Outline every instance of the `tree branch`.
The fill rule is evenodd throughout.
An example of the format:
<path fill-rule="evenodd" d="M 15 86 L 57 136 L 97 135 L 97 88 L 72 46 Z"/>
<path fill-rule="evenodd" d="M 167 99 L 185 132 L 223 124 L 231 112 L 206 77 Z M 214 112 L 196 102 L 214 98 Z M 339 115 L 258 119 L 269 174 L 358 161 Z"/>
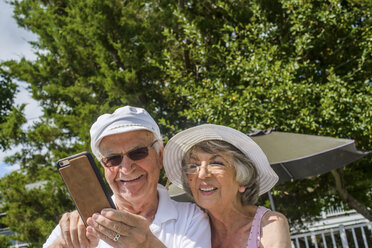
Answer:
<path fill-rule="evenodd" d="M 369 220 L 372 221 L 372 211 L 363 204 L 356 199 L 351 195 L 349 193 L 346 189 L 344 184 L 343 175 L 343 169 L 341 168 L 342 169 L 332 170 L 331 172 L 335 180 L 335 187 L 342 200 L 359 213 Z"/>

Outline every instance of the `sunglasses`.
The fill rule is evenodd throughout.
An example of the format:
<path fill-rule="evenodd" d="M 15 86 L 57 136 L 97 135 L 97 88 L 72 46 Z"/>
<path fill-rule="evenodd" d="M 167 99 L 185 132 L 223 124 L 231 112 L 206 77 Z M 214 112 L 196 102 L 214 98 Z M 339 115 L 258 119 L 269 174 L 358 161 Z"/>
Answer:
<path fill-rule="evenodd" d="M 105 167 L 109 168 L 112 167 L 119 166 L 122 162 L 124 156 L 126 156 L 130 159 L 134 161 L 140 160 L 145 158 L 148 156 L 149 152 L 149 148 L 153 146 L 158 140 L 156 140 L 153 142 L 148 146 L 136 148 L 124 154 L 119 154 L 108 157 L 105 157 L 101 159 L 101 161 Z"/>

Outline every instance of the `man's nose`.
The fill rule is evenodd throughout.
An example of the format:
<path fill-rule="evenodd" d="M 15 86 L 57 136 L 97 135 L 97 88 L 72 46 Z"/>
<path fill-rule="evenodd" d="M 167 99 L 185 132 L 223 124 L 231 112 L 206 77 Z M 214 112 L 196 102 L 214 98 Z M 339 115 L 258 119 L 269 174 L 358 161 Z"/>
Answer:
<path fill-rule="evenodd" d="M 124 155 L 122 161 L 119 166 L 121 167 L 119 169 L 125 173 L 127 173 L 131 171 L 135 166 L 135 162 L 128 157 L 129 156 Z"/>

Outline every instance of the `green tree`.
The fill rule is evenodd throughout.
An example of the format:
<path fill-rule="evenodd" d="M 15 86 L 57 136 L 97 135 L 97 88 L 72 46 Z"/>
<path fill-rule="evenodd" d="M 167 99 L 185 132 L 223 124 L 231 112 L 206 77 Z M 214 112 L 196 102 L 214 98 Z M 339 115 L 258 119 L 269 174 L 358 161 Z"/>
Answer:
<path fill-rule="evenodd" d="M 0 138 L 6 138 L 8 148 L 20 144 L 22 149 L 5 159 L 7 163 L 21 165 L 20 177 L 27 176 L 29 183 L 34 183 L 42 177 L 46 180 L 58 182 L 59 187 L 64 187 L 54 166 L 58 159 L 89 149 L 89 128 L 99 115 L 106 113 L 126 104 L 144 107 L 163 124 L 162 130 L 165 134 L 178 126 L 183 127 L 186 120 L 178 114 L 184 107 L 180 104 L 175 107 L 167 104 L 172 93 L 161 80 L 162 74 L 161 69 L 153 65 L 162 59 L 161 52 L 164 48 L 162 31 L 166 25 L 172 25 L 172 16 L 170 10 L 174 8 L 169 1 L 152 1 L 145 3 L 141 1 L 42 1 L 28 0 L 24 1 L 9 1 L 14 7 L 14 17 L 19 25 L 38 35 L 38 40 L 31 43 L 37 57 L 33 62 L 25 59 L 18 61 L 11 60 L 2 62 L 0 68 L 12 83 L 18 80 L 27 83 L 34 99 L 39 101 L 43 114 L 39 121 L 24 129 L 23 109 L 13 109 L 0 132 Z M 7 212 L 6 223 L 10 228 L 20 234 L 19 239 L 36 246 L 40 245 L 41 240 L 45 240 L 53 225 L 57 223 L 58 214 L 44 215 L 39 203 L 39 198 L 34 201 L 24 202 L 23 208 L 11 210 L 10 206 L 19 200 L 16 196 L 4 198 L 5 205 L 0 208 Z M 7 182 L 7 187 L 2 187 L 1 194 L 7 191 L 29 198 L 29 192 L 17 189 L 18 185 L 9 183 L 15 177 L 13 173 L 0 181 Z M 48 204 L 59 213 L 66 211 L 70 205 L 62 207 L 62 200 L 43 202 L 45 209 Z M 38 194 L 53 200 L 49 186 L 40 189 Z M 37 221 L 31 217 L 22 220 L 22 211 L 26 209 L 37 218 L 41 217 Z M 67 195 L 62 194 L 61 199 L 69 200 Z M 49 168 L 50 173 L 46 174 L 43 168 Z M 21 220 L 26 228 L 20 228 Z M 165 184 L 165 178 L 160 181 Z"/>
<path fill-rule="evenodd" d="M 53 168 L 44 167 L 39 169 L 39 176 L 36 178 L 31 178 L 25 174 L 14 172 L 3 178 L 0 182 L 1 201 L 3 202 L 1 208 L 8 214 L 0 221 L 12 230 L 18 234 L 14 236 L 14 239 L 30 242 L 31 247 L 41 247 L 47 237 L 58 222 L 63 212 L 74 210 L 74 206 L 68 195 L 67 189 L 64 186 L 61 179 L 52 170 Z M 37 183 L 30 184 L 33 180 Z"/>
<path fill-rule="evenodd" d="M 16 92 L 17 89 L 16 84 L 12 83 L 9 78 L 4 75 L 3 74 L 1 70 L 0 72 L 0 123 L 4 123 L 6 121 L 5 118 L 8 114 L 14 102 L 14 96 Z"/>
<path fill-rule="evenodd" d="M 7 236 L 1 235 L 0 238 L 0 246 L 3 247 L 10 247 L 12 244 L 10 240 Z"/>
<path fill-rule="evenodd" d="M 14 119 L 12 116 L 12 110 L 16 113 L 18 109 L 22 111 L 23 107 L 17 109 L 13 107 L 15 94 L 17 93 L 17 85 L 11 81 L 11 79 L 0 69 L 0 130 L 4 130 L 9 124 L 9 120 Z M 6 135 L 0 135 L 0 149 L 5 150 L 9 148 L 10 142 Z M 10 130 L 17 130 L 17 125 L 13 125 L 16 126 Z"/>
<path fill-rule="evenodd" d="M 360 149 L 370 149 L 371 118 L 371 39 L 372 35 L 370 14 L 371 6 L 369 1 L 214 1 L 93 1 L 47 1 L 26 0 L 22 1 L 9 1 L 14 7 L 14 16 L 20 26 L 38 35 L 38 40 L 32 43 L 37 56 L 36 60 L 6 61 L 0 64 L 3 74 L 11 81 L 19 80 L 27 83 L 34 99 L 39 101 L 44 116 L 25 131 L 21 124 L 25 122 L 21 108 L 12 111 L 0 132 L 0 137 L 6 137 L 8 146 L 21 144 L 23 149 L 6 159 L 9 164 L 21 164 L 22 171 L 1 179 L 1 194 L 7 190 L 28 199 L 19 211 L 9 208 L 19 200 L 17 196 L 4 194 L 4 210 L 8 212 L 6 221 L 10 228 L 20 234 L 19 238 L 36 246 L 44 240 L 61 213 L 70 209 L 71 205 L 59 205 L 69 201 L 54 165 L 58 159 L 89 149 L 89 128 L 99 115 L 126 104 L 144 107 L 157 119 L 166 138 L 180 130 L 193 125 L 206 122 L 227 125 L 248 133 L 253 128 L 265 129 L 274 127 L 278 130 L 351 138 L 355 139 Z M 274 192 L 278 209 L 286 214 L 293 224 L 300 217 L 317 215 L 320 210 L 340 201 L 339 197 L 328 189 L 334 186 L 331 174 L 277 186 Z M 371 208 L 371 157 L 345 168 L 342 173 L 346 188 L 359 202 Z M 49 181 L 44 188 L 35 189 L 41 196 L 32 201 L 25 187 L 10 183 L 14 180 L 30 183 L 45 180 Z M 54 215 L 42 213 L 49 208 L 57 209 Z M 22 219 L 23 210 L 31 214 L 26 219 Z M 42 198 L 54 199 L 57 191 L 59 200 L 47 201 Z M 27 227 L 32 220 L 35 231 Z M 18 227 L 22 220 L 26 228 Z M 299 200 L 306 202 L 304 207 Z"/>
<path fill-rule="evenodd" d="M 163 70 L 170 88 L 187 101 L 190 107 L 183 111 L 183 115 L 193 122 L 200 123 L 206 122 L 227 125 L 247 133 L 254 128 L 263 129 L 275 128 L 279 131 L 287 131 L 355 139 L 359 149 L 371 149 L 371 130 L 372 126 L 371 111 L 372 52 L 371 3 L 366 1 L 260 1 L 204 2 L 191 2 L 185 6 L 184 10 L 175 12 L 180 24 L 177 31 L 169 27 L 165 32 L 168 45 L 163 52 L 166 62 Z M 309 180 L 297 181 L 276 187 L 275 193 L 278 209 L 286 214 L 293 223 L 302 216 L 313 216 L 339 202 L 340 198 L 371 220 L 372 214 L 370 209 L 372 205 L 371 190 L 371 155 L 361 161 L 338 171 Z"/>

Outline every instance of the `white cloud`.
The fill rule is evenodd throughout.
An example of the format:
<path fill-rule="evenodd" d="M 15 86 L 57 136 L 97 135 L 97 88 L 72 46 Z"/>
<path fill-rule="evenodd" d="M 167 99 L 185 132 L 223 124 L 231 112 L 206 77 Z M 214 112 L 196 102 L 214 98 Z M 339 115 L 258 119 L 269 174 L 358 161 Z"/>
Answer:
<path fill-rule="evenodd" d="M 35 59 L 36 57 L 33 53 L 32 47 L 27 41 L 32 41 L 37 39 L 36 35 L 18 26 L 14 18 L 12 18 L 13 12 L 12 6 L 7 3 L 6 4 L 4 0 L 0 0 L 0 52 L 0 61 L 11 59 L 19 60 L 23 55 L 28 59 Z"/>
<path fill-rule="evenodd" d="M 31 94 L 27 91 L 26 86 L 27 88 L 27 84 L 23 82 L 18 82 L 19 87 L 19 91 L 17 94 L 15 98 L 15 104 L 18 105 L 26 103 L 25 111 L 25 115 L 28 122 L 26 126 L 30 125 L 34 122 L 38 120 L 38 119 L 42 114 L 41 108 L 38 102 L 34 100 L 31 96 Z"/>
<path fill-rule="evenodd" d="M 1 162 L 0 165 L 0 177 L 2 177 L 10 173 L 15 170 L 18 170 L 20 168 L 19 165 L 11 165 L 13 166 L 8 165 L 5 163 Z"/>
<path fill-rule="evenodd" d="M 14 18 L 12 17 L 13 13 L 13 9 L 11 5 L 6 3 L 2 0 L 0 0 L 0 61 L 12 59 L 19 60 L 23 55 L 26 59 L 33 60 L 37 57 L 33 53 L 32 47 L 27 41 L 32 41 L 37 39 L 36 35 L 18 26 Z M 20 92 L 16 95 L 15 102 L 18 105 L 23 103 L 27 104 L 25 111 L 26 117 L 30 122 L 38 118 L 42 113 L 38 102 L 31 98 L 31 94 L 27 90 L 27 83 L 18 82 Z"/>

